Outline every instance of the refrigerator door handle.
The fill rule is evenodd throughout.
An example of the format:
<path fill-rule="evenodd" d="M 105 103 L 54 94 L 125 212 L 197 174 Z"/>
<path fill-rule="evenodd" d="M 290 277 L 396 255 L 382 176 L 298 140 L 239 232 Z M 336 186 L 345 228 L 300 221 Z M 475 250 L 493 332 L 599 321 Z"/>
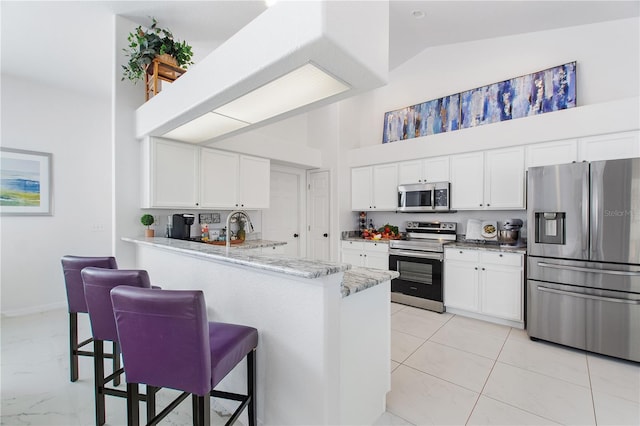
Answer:
<path fill-rule="evenodd" d="M 542 286 L 536 286 L 539 291 L 552 293 L 594 300 L 610 302 L 636 305 L 640 305 L 640 300 L 635 300 L 625 299 L 606 297 L 599 296 L 586 294 L 563 290 L 554 289 Z"/>
<path fill-rule="evenodd" d="M 537 265 L 541 267 L 557 269 L 564 270 L 569 270 L 583 272 L 596 273 L 613 275 L 630 276 L 640 276 L 640 271 L 636 272 L 632 271 L 623 271 L 603 269 L 596 269 L 583 267 L 573 266 L 559 265 L 543 262 L 538 262 Z"/>

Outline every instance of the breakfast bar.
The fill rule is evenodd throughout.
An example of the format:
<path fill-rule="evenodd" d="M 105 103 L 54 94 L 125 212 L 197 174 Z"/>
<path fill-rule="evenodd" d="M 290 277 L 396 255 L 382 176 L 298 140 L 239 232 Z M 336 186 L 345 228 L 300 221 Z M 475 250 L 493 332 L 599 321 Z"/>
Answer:
<path fill-rule="evenodd" d="M 396 272 L 354 268 L 346 264 L 252 253 L 237 247 L 227 248 L 189 241 L 140 237 L 122 239 L 136 245 L 137 268 L 148 270 L 153 283 L 165 289 L 195 289 L 204 291 L 210 321 L 244 324 L 259 329 L 259 340 L 257 362 L 257 415 L 259 425 L 372 424 L 385 410 L 386 394 L 390 389 L 390 280 L 398 276 Z M 238 367 L 224 379 L 219 388 L 228 391 L 245 391 L 246 370 Z"/>

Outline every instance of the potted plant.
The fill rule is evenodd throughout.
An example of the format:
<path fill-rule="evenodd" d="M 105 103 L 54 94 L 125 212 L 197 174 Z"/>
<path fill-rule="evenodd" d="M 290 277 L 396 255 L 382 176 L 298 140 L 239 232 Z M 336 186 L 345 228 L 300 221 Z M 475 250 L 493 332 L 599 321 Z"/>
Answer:
<path fill-rule="evenodd" d="M 127 40 L 129 44 L 128 48 L 123 49 L 125 53 L 129 58 L 127 65 L 123 65 L 123 75 L 122 80 L 129 79 L 135 83 L 139 80 L 142 80 L 147 69 L 156 56 L 167 55 L 175 60 L 175 65 L 185 68 L 189 65 L 194 64 L 191 60 L 193 54 L 192 47 L 184 41 L 181 42 L 174 39 L 173 35 L 169 29 L 159 28 L 155 18 L 151 18 L 153 23 L 149 29 L 138 26 L 133 32 L 129 33 Z"/>
<path fill-rule="evenodd" d="M 154 221 L 154 217 L 152 215 L 148 214 L 144 214 L 140 219 L 141 223 L 146 226 L 148 227 L 145 231 L 145 237 L 154 237 L 154 230 L 149 228 L 149 226 L 153 225 Z"/>

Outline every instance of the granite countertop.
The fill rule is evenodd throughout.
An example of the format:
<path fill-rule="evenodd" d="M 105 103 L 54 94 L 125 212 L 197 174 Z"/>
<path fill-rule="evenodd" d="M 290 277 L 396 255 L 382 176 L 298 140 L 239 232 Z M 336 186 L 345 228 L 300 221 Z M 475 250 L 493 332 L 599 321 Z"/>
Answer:
<path fill-rule="evenodd" d="M 244 249 L 282 245 L 287 243 L 263 240 L 245 241 L 242 246 L 231 246 L 228 252 L 225 246 L 220 246 L 198 242 L 158 237 L 153 238 L 139 237 L 123 237 L 122 241 L 161 248 L 211 260 L 223 261 L 270 271 L 312 279 L 337 273 L 344 272 L 341 294 L 345 297 L 399 276 L 396 271 L 386 271 L 361 268 L 352 268 L 350 264 L 318 261 L 308 259 L 287 257 L 278 255 L 247 253 Z"/>
<path fill-rule="evenodd" d="M 467 248 L 480 250 L 493 251 L 516 253 L 525 254 L 527 249 L 526 245 L 518 246 L 503 246 L 497 243 L 487 242 L 458 241 L 456 242 L 445 243 L 445 248 L 454 247 Z"/>
<path fill-rule="evenodd" d="M 397 271 L 388 271 L 358 267 L 351 267 L 353 268 L 345 272 L 341 290 L 343 298 L 361 291 L 397 277 L 400 275 Z"/>

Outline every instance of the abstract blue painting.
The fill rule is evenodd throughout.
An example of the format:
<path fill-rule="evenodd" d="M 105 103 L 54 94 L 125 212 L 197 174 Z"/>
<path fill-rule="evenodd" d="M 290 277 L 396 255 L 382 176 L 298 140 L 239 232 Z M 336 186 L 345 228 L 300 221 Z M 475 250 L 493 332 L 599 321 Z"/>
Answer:
<path fill-rule="evenodd" d="M 576 107 L 576 61 L 541 71 L 440 98 L 386 113 L 384 119 L 383 143 L 391 142 L 430 135 L 546 113 Z"/>

